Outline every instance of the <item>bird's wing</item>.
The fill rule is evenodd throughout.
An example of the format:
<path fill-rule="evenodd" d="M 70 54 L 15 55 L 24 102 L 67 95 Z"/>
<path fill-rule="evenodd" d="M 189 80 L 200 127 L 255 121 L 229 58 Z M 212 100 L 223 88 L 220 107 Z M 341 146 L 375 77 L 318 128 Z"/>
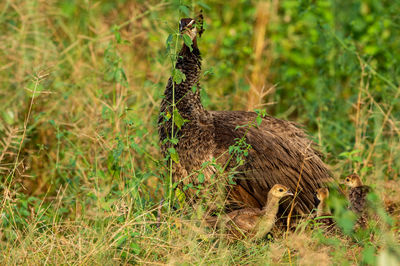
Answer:
<path fill-rule="evenodd" d="M 258 218 L 261 214 L 261 210 L 256 208 L 243 208 L 245 209 L 236 210 L 223 215 L 221 217 L 215 216 L 209 216 L 205 218 L 207 225 L 212 228 L 220 228 L 226 225 L 230 231 L 237 231 L 238 228 L 243 231 L 247 231 L 248 232 L 254 228 L 256 224 Z"/>
<path fill-rule="evenodd" d="M 214 154 L 216 158 L 225 152 L 225 156 L 220 159 L 227 161 L 230 156 L 226 151 L 240 139 L 245 136 L 244 141 L 251 146 L 247 156 L 243 156 L 246 164 L 238 168 L 237 183 L 246 191 L 259 202 L 259 207 L 264 205 L 267 200 L 267 193 L 272 186 L 278 183 L 289 187 L 294 193 L 301 172 L 301 177 L 297 201 L 301 211 L 308 212 L 313 208 L 313 192 L 325 182 L 331 181 L 329 172 L 315 148 L 315 144 L 307 137 L 304 131 L 291 122 L 286 121 L 267 116 L 263 118 L 261 124 L 255 128 L 257 115 L 253 112 L 234 111 L 230 112 L 209 112 L 213 116 L 216 148 Z M 230 161 L 229 166 L 234 167 L 236 163 L 235 158 Z"/>
<path fill-rule="evenodd" d="M 233 216 L 232 222 L 243 231 L 249 232 L 253 230 L 256 226 L 261 215 L 261 210 L 254 208 L 247 208 L 245 209 L 238 210 L 236 214 L 234 218 Z"/>
<path fill-rule="evenodd" d="M 361 187 L 362 192 L 366 197 L 368 193 L 372 192 L 372 188 L 370 186 L 364 185 Z"/>
<path fill-rule="evenodd" d="M 205 219 L 204 219 L 207 225 L 212 228 L 217 228 L 218 226 L 219 217 L 217 216 L 207 216 L 209 217 L 205 217 Z"/>
<path fill-rule="evenodd" d="M 366 205 L 367 200 L 366 199 L 367 195 L 371 190 L 372 189 L 368 186 L 360 186 L 362 187 L 358 187 L 350 189 L 349 194 L 349 200 L 351 204 L 352 209 L 355 213 L 360 214 L 366 211 L 367 203 Z"/>

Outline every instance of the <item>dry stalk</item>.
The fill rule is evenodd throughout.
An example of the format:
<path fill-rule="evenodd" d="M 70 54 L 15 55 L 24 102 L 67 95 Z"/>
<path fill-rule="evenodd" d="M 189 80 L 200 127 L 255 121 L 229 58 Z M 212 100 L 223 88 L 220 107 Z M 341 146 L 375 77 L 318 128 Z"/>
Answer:
<path fill-rule="evenodd" d="M 10 172 L 5 182 L 4 186 L 10 189 L 10 187 L 12 183 L 12 179 L 14 176 L 18 166 L 20 164 L 19 160 L 22 148 L 22 146 L 26 136 L 28 123 L 29 122 L 36 93 L 38 87 L 41 81 L 48 76 L 48 73 L 37 73 L 34 77 L 34 88 L 29 107 L 24 123 L 24 126 L 22 136 L 19 145 L 17 154 L 15 159 L 13 168 Z M 5 205 L 7 201 L 5 196 L 3 198 L 2 203 L 1 210 L 4 210 Z"/>
<path fill-rule="evenodd" d="M 278 4 L 277 0 L 260 2 L 257 6 L 256 22 L 254 28 L 254 48 L 253 67 L 250 79 L 250 88 L 248 96 L 247 110 L 252 110 L 260 106 L 264 97 L 270 90 L 264 93 L 264 88 L 267 87 L 274 88 L 274 86 L 266 86 L 265 84 L 269 71 L 271 59 L 271 47 L 265 36 L 268 29 L 268 25 L 270 21 L 273 21 L 277 11 Z"/>
<path fill-rule="evenodd" d="M 371 100 L 377 107 L 384 116 L 381 127 L 380 128 L 377 134 L 374 139 L 374 141 L 369 150 L 369 152 L 366 160 L 365 161 L 364 165 L 368 165 L 369 161 L 370 161 L 376 145 L 380 137 L 387 122 L 389 121 L 393 127 L 397 132 L 400 135 L 399 131 L 392 120 L 393 119 L 389 119 L 390 116 L 393 109 L 393 105 L 392 104 L 387 112 L 386 112 L 381 108 L 379 104 L 375 101 L 372 95 L 367 91 L 368 96 Z M 397 91 L 396 95 L 393 97 L 396 99 L 399 97 L 400 93 L 400 87 Z"/>
<path fill-rule="evenodd" d="M 11 151 L 12 152 L 9 151 L 15 143 L 15 139 L 19 138 L 18 137 L 18 132 L 19 132 L 17 128 L 7 128 L 6 126 L 5 131 L 5 138 L 2 139 L 4 140 L 0 140 L 0 146 L 2 147 L 2 151 L 0 154 L 0 163 L 2 162 L 4 158 L 7 154 L 10 155 L 15 154 Z"/>

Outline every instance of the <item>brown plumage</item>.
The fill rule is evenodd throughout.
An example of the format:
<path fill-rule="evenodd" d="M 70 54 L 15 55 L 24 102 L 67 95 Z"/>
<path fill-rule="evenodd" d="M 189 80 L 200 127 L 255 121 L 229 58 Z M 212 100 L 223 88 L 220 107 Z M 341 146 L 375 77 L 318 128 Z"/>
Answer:
<path fill-rule="evenodd" d="M 279 184 L 275 184 L 267 195 L 267 203 L 262 209 L 254 208 L 246 208 L 233 211 L 220 217 L 210 217 L 206 218 L 206 221 L 209 226 L 216 228 L 226 228 L 229 235 L 235 238 L 241 238 L 245 237 L 249 238 L 260 239 L 264 238 L 270 231 L 274 225 L 276 220 L 276 216 L 278 212 L 279 204 L 280 199 L 285 196 L 293 195 L 288 188 Z"/>
<path fill-rule="evenodd" d="M 384 201 L 385 211 L 392 215 L 399 215 L 400 213 L 400 206 L 399 202 L 388 199 L 385 199 Z"/>
<path fill-rule="evenodd" d="M 265 191 L 269 191 L 274 184 L 283 184 L 295 192 L 297 183 L 300 177 L 299 192 L 296 198 L 296 213 L 309 213 L 314 206 L 313 197 L 314 191 L 330 180 L 330 173 L 320 157 L 320 153 L 315 149 L 315 145 L 302 130 L 294 123 L 268 116 L 262 117 L 261 124 L 256 126 L 256 120 L 258 115 L 254 112 L 236 111 L 208 111 L 203 107 L 200 97 L 200 88 L 201 58 L 197 43 L 197 36 L 199 25 L 193 19 L 182 19 L 180 23 L 181 34 L 187 34 L 192 40 L 192 48 L 184 44 L 181 50 L 175 67 L 185 74 L 185 80 L 179 84 L 174 83 L 171 76 L 167 84 L 162 101 L 158 125 L 162 153 L 167 157 L 174 147 L 180 159 L 173 164 L 173 180 L 183 186 L 190 183 L 195 186 L 199 184 L 197 173 L 201 170 L 205 178 L 203 185 L 208 185 L 216 182 L 215 178 L 217 171 L 214 165 L 203 166 L 216 157 L 217 163 L 228 170 L 235 169 L 235 185 L 226 185 L 228 198 L 226 205 L 227 211 L 245 207 L 260 208 L 265 205 L 267 198 Z M 252 146 L 245 157 L 242 165 L 237 164 L 235 155 L 228 152 L 229 147 L 235 144 L 237 140 L 244 137 L 246 143 Z M 173 124 L 171 116 L 174 112 L 172 107 L 174 103 L 180 115 L 186 122 L 179 128 Z M 187 199 L 192 200 L 196 198 L 196 191 L 190 188 L 184 191 Z M 168 141 L 172 138 L 180 142 Z M 289 207 L 285 203 L 282 209 Z M 216 181 L 220 184 L 224 181 Z"/>
<path fill-rule="evenodd" d="M 328 205 L 327 204 L 327 200 L 329 197 L 329 192 L 328 188 L 320 188 L 316 190 L 317 207 L 316 218 L 317 225 L 326 232 L 327 232 L 331 233 L 339 231 L 336 225 L 336 223 L 331 216 L 332 216 L 331 212 Z"/>
<path fill-rule="evenodd" d="M 371 187 L 364 185 L 361 179 L 357 174 L 353 173 L 345 178 L 344 183 L 346 185 L 349 187 L 348 195 L 348 199 L 350 204 L 350 208 L 358 217 L 356 225 L 365 228 L 367 224 L 368 219 L 367 214 L 368 210 L 367 209 L 367 200 L 366 198 L 368 193 L 371 192 Z"/>

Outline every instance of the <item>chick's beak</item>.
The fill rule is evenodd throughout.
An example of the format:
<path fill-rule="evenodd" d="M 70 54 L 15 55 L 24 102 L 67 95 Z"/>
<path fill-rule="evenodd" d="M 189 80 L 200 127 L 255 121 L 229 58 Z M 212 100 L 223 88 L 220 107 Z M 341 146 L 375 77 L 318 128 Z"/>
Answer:
<path fill-rule="evenodd" d="M 288 191 L 287 190 L 286 195 L 291 196 L 295 195 L 290 191 Z"/>

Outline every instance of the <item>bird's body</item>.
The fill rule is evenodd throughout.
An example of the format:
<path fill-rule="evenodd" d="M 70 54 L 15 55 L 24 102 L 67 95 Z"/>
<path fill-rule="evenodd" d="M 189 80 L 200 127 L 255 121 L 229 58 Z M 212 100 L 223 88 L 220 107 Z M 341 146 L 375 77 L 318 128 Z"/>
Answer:
<path fill-rule="evenodd" d="M 349 187 L 348 195 L 348 199 L 350 204 L 350 208 L 358 217 L 356 225 L 365 228 L 367 224 L 367 211 L 368 206 L 367 199 L 367 195 L 371 192 L 371 188 L 369 186 L 363 185 L 361 178 L 356 174 L 352 174 L 347 176 L 345 180 L 345 184 Z"/>
<path fill-rule="evenodd" d="M 245 237 L 249 238 L 262 239 L 270 232 L 275 223 L 279 207 L 279 202 L 281 198 L 287 195 L 292 195 L 287 187 L 277 184 L 272 187 L 268 194 L 268 202 L 262 209 L 254 208 L 245 208 L 228 213 L 219 217 L 209 217 L 205 219 L 208 225 L 214 228 L 226 228 L 229 235 L 235 238 L 241 238 Z"/>
<path fill-rule="evenodd" d="M 327 204 L 327 200 L 329 197 L 329 190 L 326 188 L 320 188 L 316 190 L 317 205 L 317 209 L 316 216 L 315 216 L 318 227 L 328 233 L 333 233 L 338 231 L 338 229 L 334 220 L 331 212 L 328 205 Z"/>
<path fill-rule="evenodd" d="M 215 159 L 217 163 L 227 170 L 235 169 L 235 185 L 226 185 L 228 198 L 225 209 L 230 210 L 246 207 L 260 208 L 265 205 L 267 198 L 265 191 L 269 191 L 273 185 L 279 183 L 286 186 L 295 191 L 299 180 L 296 208 L 297 213 L 309 213 L 313 207 L 313 192 L 325 183 L 330 181 L 330 173 L 320 157 L 320 153 L 315 149 L 315 145 L 302 130 L 294 123 L 269 116 L 262 117 L 259 125 L 255 126 L 258 115 L 254 112 L 236 111 L 207 111 L 201 103 L 199 82 L 201 70 L 201 58 L 196 39 L 196 29 L 182 27 L 193 40 L 192 50 L 184 44 L 175 67 L 185 75 L 185 80 L 178 84 L 169 79 L 161 105 L 159 120 L 159 132 L 162 152 L 166 156 L 171 152 L 171 147 L 175 149 L 179 159 L 174 161 L 173 168 L 174 181 L 183 186 L 190 184 L 194 187 L 199 184 L 198 177 L 200 171 L 204 176 L 203 186 L 215 182 L 217 171 L 215 165 L 206 163 Z M 237 155 L 233 152 L 229 153 L 229 148 L 236 144 L 238 139 L 243 139 L 246 144 L 251 145 L 247 155 L 243 156 L 244 163 L 239 166 L 235 159 Z M 175 125 L 171 116 L 178 113 L 185 122 L 180 128 Z M 195 189 L 190 188 L 184 191 L 188 200 L 195 198 L 196 193 Z M 182 19 L 180 23 L 190 25 L 189 19 Z M 167 140 L 178 139 L 178 143 Z"/>
<path fill-rule="evenodd" d="M 363 186 L 365 185 L 358 187 L 350 188 L 348 195 L 351 206 L 351 210 L 355 212 L 356 214 L 360 214 L 364 212 L 367 205 L 366 197 L 367 195 L 371 190 L 369 186 Z"/>

